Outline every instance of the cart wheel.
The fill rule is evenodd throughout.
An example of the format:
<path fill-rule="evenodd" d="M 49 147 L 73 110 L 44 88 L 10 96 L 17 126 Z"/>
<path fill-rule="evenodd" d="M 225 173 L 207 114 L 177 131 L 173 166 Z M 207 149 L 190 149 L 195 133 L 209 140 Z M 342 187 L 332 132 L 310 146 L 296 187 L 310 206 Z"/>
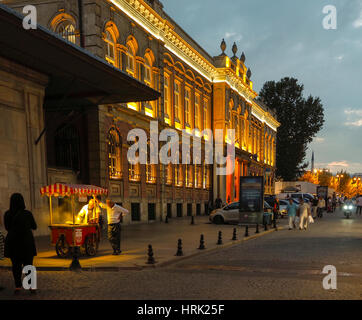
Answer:
<path fill-rule="evenodd" d="M 89 237 L 88 235 L 85 241 L 85 250 L 87 255 L 90 256 L 95 256 L 97 252 L 97 248 L 98 248 L 97 242 L 94 235 L 90 235 Z"/>
<path fill-rule="evenodd" d="M 69 245 L 66 240 L 64 236 L 65 235 L 61 235 L 58 239 L 55 246 L 58 257 L 62 258 L 66 258 L 70 253 L 70 249 Z"/>

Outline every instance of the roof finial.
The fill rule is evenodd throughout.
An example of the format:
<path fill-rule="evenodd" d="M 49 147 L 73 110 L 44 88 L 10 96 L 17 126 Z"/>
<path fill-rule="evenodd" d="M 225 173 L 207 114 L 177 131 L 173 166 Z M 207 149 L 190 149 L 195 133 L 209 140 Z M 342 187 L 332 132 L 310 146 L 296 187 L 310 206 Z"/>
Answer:
<path fill-rule="evenodd" d="M 232 49 L 232 51 L 234 55 L 233 57 L 236 57 L 236 54 L 238 50 L 238 48 L 235 42 L 234 43 Z"/>
<path fill-rule="evenodd" d="M 251 69 L 250 71 L 250 67 L 247 72 L 247 76 L 249 80 L 250 79 L 252 74 Z"/>
<path fill-rule="evenodd" d="M 220 55 L 225 55 L 226 45 L 226 43 L 224 39 L 223 39 L 221 43 L 220 47 L 222 51 L 222 54 Z"/>
<path fill-rule="evenodd" d="M 242 54 L 240 58 L 240 62 L 241 60 L 244 64 L 246 59 L 244 52 L 242 52 Z"/>

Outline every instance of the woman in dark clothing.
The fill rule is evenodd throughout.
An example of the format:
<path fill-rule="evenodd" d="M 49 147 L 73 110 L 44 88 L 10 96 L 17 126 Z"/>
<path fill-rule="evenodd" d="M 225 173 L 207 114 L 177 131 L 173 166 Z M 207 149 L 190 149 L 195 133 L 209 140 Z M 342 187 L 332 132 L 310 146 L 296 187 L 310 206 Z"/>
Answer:
<path fill-rule="evenodd" d="M 34 238 L 32 231 L 37 229 L 37 226 L 32 214 L 30 211 L 25 210 L 25 204 L 22 194 L 16 193 L 10 197 L 10 207 L 4 216 L 4 225 L 8 233 L 5 240 L 5 257 L 10 258 L 12 263 L 12 269 L 15 282 L 15 294 L 19 293 L 22 287 L 22 283 L 21 279 L 22 275 L 22 270 L 24 266 L 33 264 L 33 257 L 37 255 Z"/>

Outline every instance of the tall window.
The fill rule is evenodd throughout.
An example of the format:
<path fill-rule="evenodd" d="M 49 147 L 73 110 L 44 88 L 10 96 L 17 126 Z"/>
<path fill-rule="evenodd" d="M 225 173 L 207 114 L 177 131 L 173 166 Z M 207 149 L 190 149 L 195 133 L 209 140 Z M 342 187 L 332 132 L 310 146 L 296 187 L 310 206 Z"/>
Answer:
<path fill-rule="evenodd" d="M 108 145 L 109 167 L 109 175 L 110 179 L 118 179 L 122 177 L 121 152 L 121 146 L 122 148 L 120 136 L 118 132 L 115 128 L 113 128 L 109 131 L 108 136 Z"/>
<path fill-rule="evenodd" d="M 193 166 L 190 164 L 185 164 L 185 173 L 186 187 L 193 187 Z"/>
<path fill-rule="evenodd" d="M 77 172 L 80 168 L 80 140 L 78 132 L 75 126 L 68 126 L 61 127 L 56 131 L 55 136 L 55 154 L 56 166 L 71 169 Z"/>
<path fill-rule="evenodd" d="M 145 61 L 145 68 L 144 81 L 147 85 L 152 87 L 152 71 L 150 62 L 148 58 L 146 58 Z"/>
<path fill-rule="evenodd" d="M 126 63 L 126 72 L 132 76 L 134 77 L 135 75 L 135 54 L 133 46 L 130 44 L 127 45 Z"/>
<path fill-rule="evenodd" d="M 182 186 L 183 184 L 182 168 L 182 164 L 179 164 L 175 165 L 175 182 L 176 186 Z"/>
<path fill-rule="evenodd" d="M 206 99 L 204 99 L 203 116 L 203 127 L 204 131 L 206 129 L 211 129 L 208 126 L 208 100 Z"/>
<path fill-rule="evenodd" d="M 66 20 L 65 20 L 58 24 L 58 25 L 56 29 L 56 32 L 64 39 L 75 44 L 76 42 L 75 32 L 75 28 L 73 24 Z"/>
<path fill-rule="evenodd" d="M 237 116 L 235 116 L 234 119 L 235 136 L 235 145 L 236 143 L 239 147 L 240 145 L 240 137 L 239 139 L 240 135 L 239 120 Z"/>
<path fill-rule="evenodd" d="M 115 40 L 113 36 L 109 30 L 106 30 L 106 35 L 105 39 L 106 47 L 106 60 L 111 64 L 115 66 L 116 64 L 115 44 Z"/>
<path fill-rule="evenodd" d="M 191 92 L 189 88 L 185 88 L 185 125 L 190 126 L 191 119 L 190 118 L 190 108 L 191 102 L 190 100 L 191 96 Z"/>
<path fill-rule="evenodd" d="M 175 120 L 179 122 L 180 122 L 180 110 L 181 106 L 180 91 L 180 83 L 176 81 L 175 80 L 174 89 L 174 100 Z"/>
<path fill-rule="evenodd" d="M 172 163 L 169 163 L 166 168 L 166 184 L 168 185 L 172 185 L 172 172 L 173 168 Z"/>
<path fill-rule="evenodd" d="M 197 93 L 195 96 L 195 128 L 200 129 L 200 97 Z"/>
<path fill-rule="evenodd" d="M 171 104 L 170 97 L 170 87 L 169 76 L 165 74 L 164 79 L 164 104 L 165 118 L 169 120 L 171 117 L 170 102 Z"/>

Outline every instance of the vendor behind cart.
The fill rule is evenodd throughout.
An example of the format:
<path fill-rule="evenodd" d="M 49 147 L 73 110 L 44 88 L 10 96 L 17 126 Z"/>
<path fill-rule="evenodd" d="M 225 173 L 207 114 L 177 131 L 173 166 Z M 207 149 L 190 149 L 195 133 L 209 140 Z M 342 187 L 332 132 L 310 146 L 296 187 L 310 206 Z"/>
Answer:
<path fill-rule="evenodd" d="M 78 214 L 77 222 L 81 223 L 82 224 L 94 223 L 98 223 L 101 211 L 98 205 L 98 203 L 95 199 L 91 199 L 87 205 L 84 205 Z"/>
<path fill-rule="evenodd" d="M 120 223 L 123 216 L 129 213 L 128 210 L 116 204 L 112 200 L 108 199 L 106 201 L 106 205 L 100 202 L 99 204 L 101 208 L 107 209 L 108 236 L 109 240 L 113 249 L 113 255 L 119 255 L 121 252 L 120 248 L 121 232 L 121 228 Z"/>

